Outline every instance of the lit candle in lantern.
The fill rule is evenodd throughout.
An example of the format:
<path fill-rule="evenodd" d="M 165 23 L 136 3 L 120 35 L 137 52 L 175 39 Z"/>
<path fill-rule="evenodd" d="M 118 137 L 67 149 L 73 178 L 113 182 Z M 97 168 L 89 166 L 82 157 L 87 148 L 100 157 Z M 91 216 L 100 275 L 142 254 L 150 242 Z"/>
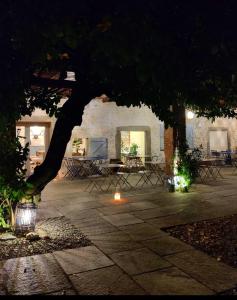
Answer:
<path fill-rule="evenodd" d="M 121 195 L 118 189 L 116 187 L 116 190 L 114 196 L 114 200 L 120 200 L 121 199 Z"/>

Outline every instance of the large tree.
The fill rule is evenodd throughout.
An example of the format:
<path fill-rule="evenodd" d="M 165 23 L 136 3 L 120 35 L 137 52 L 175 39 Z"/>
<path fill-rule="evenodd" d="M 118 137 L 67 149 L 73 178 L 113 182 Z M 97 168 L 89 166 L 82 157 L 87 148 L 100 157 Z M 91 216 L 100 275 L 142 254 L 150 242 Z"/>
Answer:
<path fill-rule="evenodd" d="M 235 2 L 200 1 L 191 4 L 187 1 L 128 1 L 37 1 L 8 1 L 0 4 L 2 28 L 8 28 L 0 33 L 3 44 L 3 53 L 0 58 L 1 62 L 1 82 L 3 86 L 1 94 L 1 122 L 5 127 L 0 128 L 2 135 L 6 127 L 12 134 L 15 123 L 22 115 L 31 113 L 35 107 L 39 107 L 51 114 L 56 113 L 57 119 L 50 145 L 45 160 L 28 180 L 33 185 L 30 194 L 40 192 L 47 183 L 55 177 L 58 171 L 74 126 L 81 124 L 84 107 L 91 99 L 104 93 L 119 105 L 140 105 L 144 102 L 166 124 L 183 129 L 178 120 L 176 108 L 192 107 L 198 115 L 213 118 L 220 116 L 236 117 L 235 110 L 237 101 L 235 76 L 237 68 L 236 52 L 237 48 L 235 8 Z M 55 109 L 59 99 L 55 93 L 63 88 L 71 89 L 69 99 L 60 110 Z M 75 71 L 76 81 L 73 85 L 64 80 L 66 70 Z M 58 73 L 58 78 L 53 80 L 50 74 Z"/>

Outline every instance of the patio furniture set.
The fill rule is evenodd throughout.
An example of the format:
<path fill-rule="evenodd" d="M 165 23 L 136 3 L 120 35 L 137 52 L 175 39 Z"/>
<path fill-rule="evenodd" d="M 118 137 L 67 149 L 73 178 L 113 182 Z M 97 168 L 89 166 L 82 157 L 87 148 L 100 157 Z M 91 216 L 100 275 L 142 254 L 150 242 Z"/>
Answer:
<path fill-rule="evenodd" d="M 86 157 L 65 157 L 63 161 L 66 168 L 65 178 L 74 179 L 88 179 L 88 183 L 84 191 L 92 192 L 94 190 L 105 192 L 110 190 L 110 188 L 116 189 L 118 187 L 121 189 L 130 189 L 138 187 L 164 185 L 166 176 L 164 169 L 165 165 L 158 156 L 147 157 L 136 157 L 127 159 L 124 162 L 106 159 L 102 159 Z M 221 171 L 224 166 L 228 165 L 226 162 L 226 156 L 220 156 L 212 154 L 211 156 L 202 156 L 199 161 L 198 174 L 197 179 L 206 184 L 212 180 L 216 181 L 219 178 L 224 178 Z M 233 174 L 237 169 L 237 159 L 232 158 Z"/>
<path fill-rule="evenodd" d="M 67 172 L 66 170 L 65 176 L 71 179 L 81 178 L 87 178 L 89 181 L 85 191 L 90 191 L 96 190 L 106 192 L 112 187 L 114 188 L 118 187 L 121 189 L 131 189 L 135 187 L 142 187 L 145 185 L 149 185 L 153 186 L 159 184 L 164 184 L 164 175 L 165 175 L 160 163 L 152 160 L 142 163 L 142 159 L 135 157 L 133 161 L 132 157 L 123 164 L 119 163 L 110 163 L 110 160 L 102 159 L 97 159 L 82 157 L 84 158 L 68 158 L 64 157 L 64 162 Z"/>

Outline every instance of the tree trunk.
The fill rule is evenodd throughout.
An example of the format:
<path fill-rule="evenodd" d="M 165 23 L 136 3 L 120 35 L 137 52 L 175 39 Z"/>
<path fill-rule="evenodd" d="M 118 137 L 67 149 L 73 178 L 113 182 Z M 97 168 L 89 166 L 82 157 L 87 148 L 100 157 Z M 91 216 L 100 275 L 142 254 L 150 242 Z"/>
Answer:
<path fill-rule="evenodd" d="M 27 181 L 31 186 L 26 193 L 28 197 L 39 194 L 50 181 L 55 178 L 61 166 L 62 161 L 64 156 L 67 145 L 70 139 L 73 128 L 77 125 L 81 125 L 82 117 L 84 110 L 85 105 L 88 104 L 91 99 L 89 95 L 85 96 L 81 89 L 79 94 L 78 90 L 73 90 L 71 96 L 65 103 L 61 109 L 61 111 L 55 125 L 49 148 L 44 161 L 41 165 L 36 167 L 33 174 L 29 177 Z"/>
<path fill-rule="evenodd" d="M 183 104 L 183 103 L 178 104 L 175 102 L 172 107 L 174 116 L 174 123 L 173 127 L 169 127 L 165 129 L 164 142 L 165 160 L 166 164 L 166 174 L 168 175 L 172 175 L 173 170 L 172 169 L 172 161 L 174 156 L 175 148 L 177 147 L 179 151 L 183 151 L 185 147 L 186 143 L 186 125 L 185 108 Z"/>
<path fill-rule="evenodd" d="M 172 161 L 174 153 L 174 142 L 175 138 L 174 129 L 173 127 L 167 127 L 169 128 L 165 129 L 164 136 L 164 143 L 165 161 L 165 171 L 167 175 L 172 175 L 172 169 L 171 164 L 172 166 Z"/>
<path fill-rule="evenodd" d="M 174 148 L 178 147 L 179 152 L 182 152 L 185 148 L 186 150 L 186 123 L 185 108 L 182 102 L 178 104 L 174 105 L 174 110 L 176 121 L 175 119 L 176 137 L 174 143 Z"/>

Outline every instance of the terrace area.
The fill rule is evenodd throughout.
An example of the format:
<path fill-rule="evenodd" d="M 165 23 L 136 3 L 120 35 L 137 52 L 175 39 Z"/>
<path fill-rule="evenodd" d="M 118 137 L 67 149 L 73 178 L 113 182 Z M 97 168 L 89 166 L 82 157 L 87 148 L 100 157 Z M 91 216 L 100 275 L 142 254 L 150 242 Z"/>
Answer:
<path fill-rule="evenodd" d="M 203 295 L 233 293 L 237 280 L 237 269 L 195 247 L 171 236 L 164 228 L 232 215 L 237 213 L 236 193 L 236 177 L 231 167 L 224 167 L 222 171 L 223 177 L 205 184 L 201 183 L 193 184 L 189 193 L 169 193 L 162 185 L 132 189 L 121 192 L 121 199 L 116 201 L 111 191 L 105 192 L 100 191 L 85 192 L 85 187 L 88 183 L 88 179 L 76 179 L 72 180 L 62 179 L 51 182 L 42 193 L 42 200 L 39 205 L 38 214 L 38 221 L 48 219 L 66 218 L 90 240 L 91 244 L 79 248 L 65 249 L 44 254 L 8 259 L 1 262 L 0 272 L 1 294 L 45 294 L 116 295 L 172 295 Z"/>

